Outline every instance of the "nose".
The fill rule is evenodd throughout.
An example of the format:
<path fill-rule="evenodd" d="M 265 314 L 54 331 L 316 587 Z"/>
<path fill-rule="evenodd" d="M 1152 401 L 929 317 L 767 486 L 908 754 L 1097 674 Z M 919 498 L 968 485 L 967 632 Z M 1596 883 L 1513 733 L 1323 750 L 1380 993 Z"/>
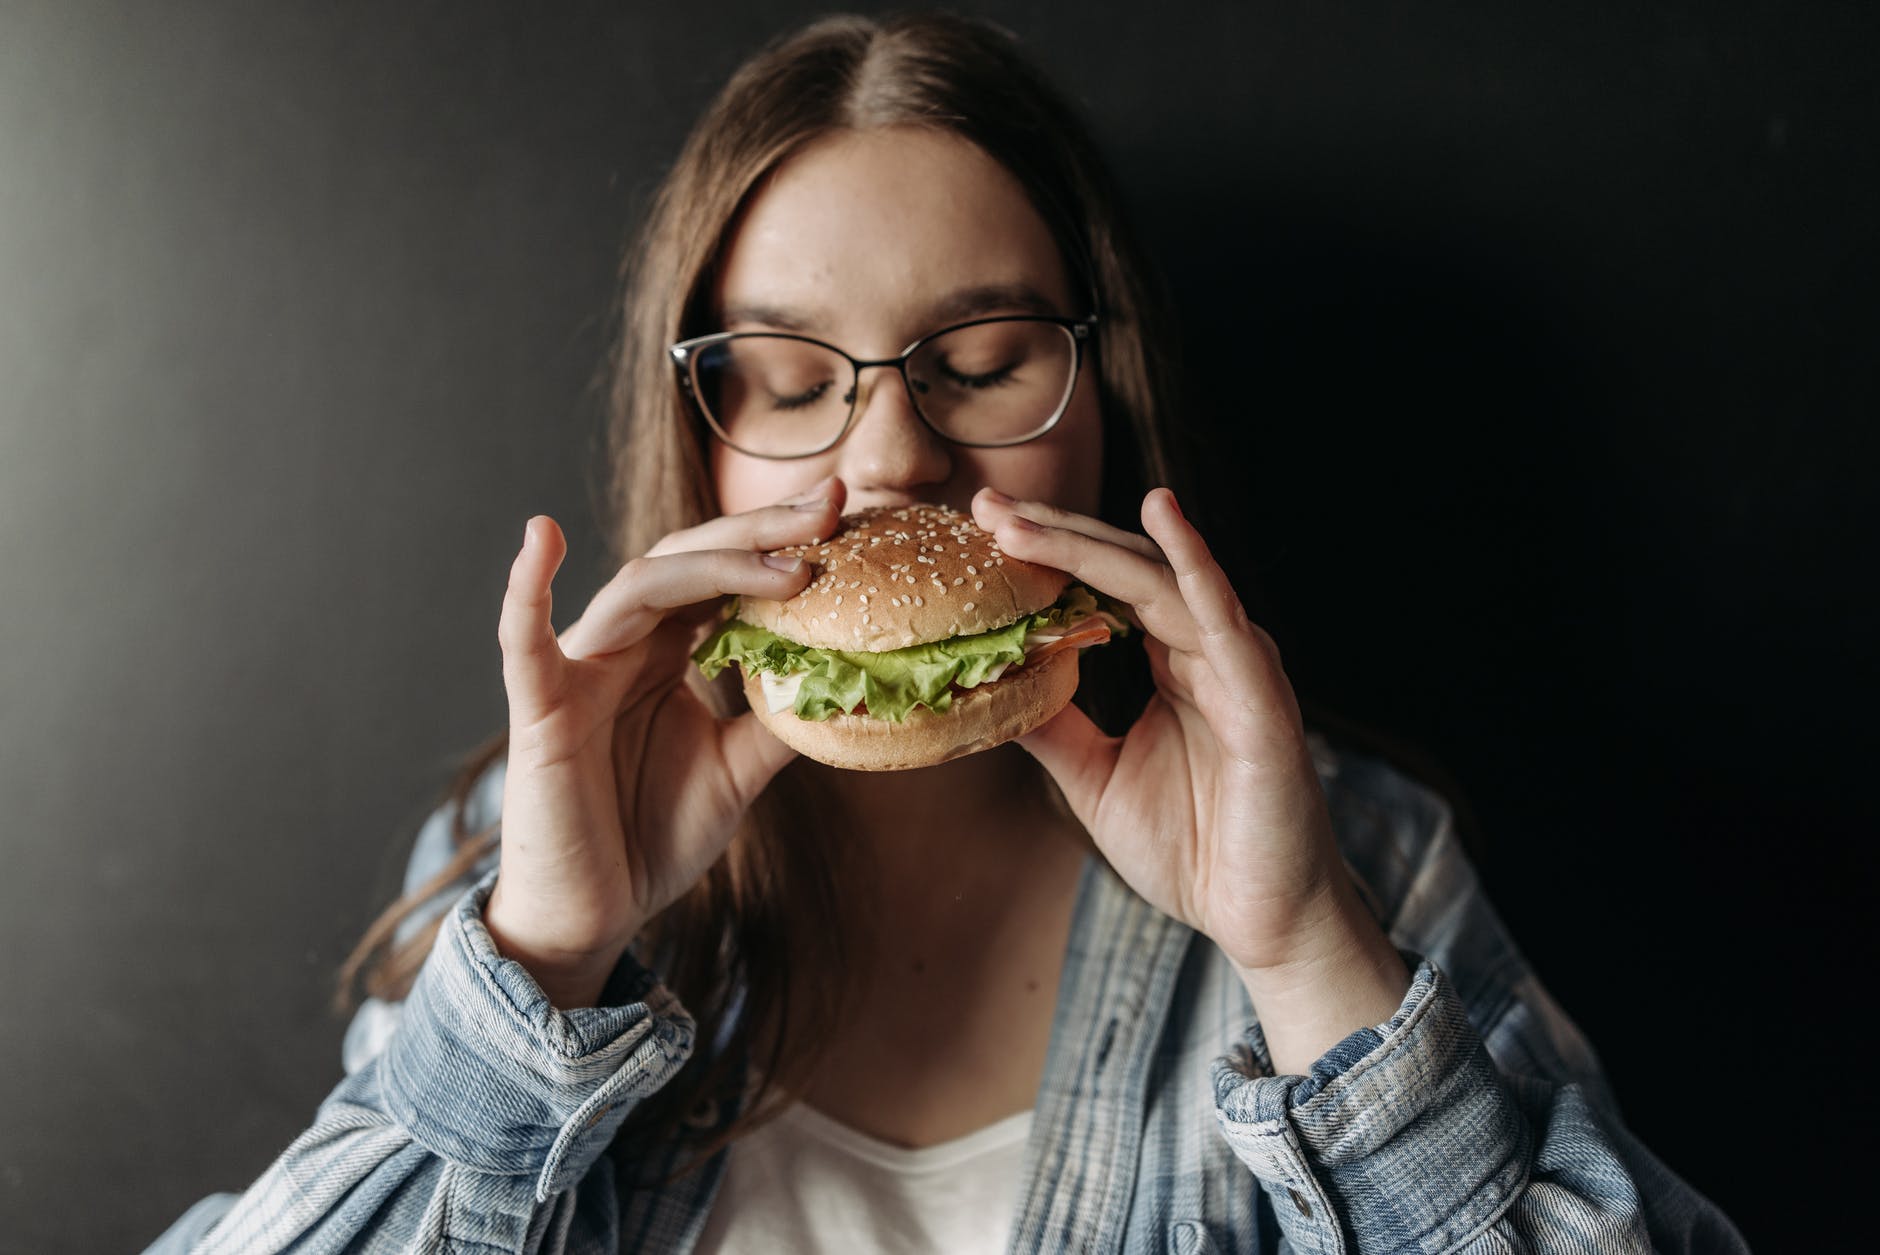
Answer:
<path fill-rule="evenodd" d="M 840 446 L 840 473 L 850 486 L 852 498 L 864 498 L 870 491 L 919 498 L 923 487 L 943 483 L 951 472 L 951 454 L 945 442 L 927 427 L 914 409 L 902 374 L 890 366 L 864 368 L 858 381 L 857 412 L 852 427 Z"/>

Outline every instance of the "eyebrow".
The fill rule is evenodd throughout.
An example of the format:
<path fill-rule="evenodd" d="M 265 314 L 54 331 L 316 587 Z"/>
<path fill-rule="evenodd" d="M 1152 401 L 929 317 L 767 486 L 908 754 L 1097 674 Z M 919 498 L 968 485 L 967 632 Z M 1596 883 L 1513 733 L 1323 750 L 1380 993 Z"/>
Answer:
<path fill-rule="evenodd" d="M 982 285 L 960 289 L 944 297 L 930 306 L 926 317 L 931 329 L 983 316 L 1013 311 L 1051 316 L 1061 315 L 1056 304 L 1028 283 Z M 723 325 L 728 328 L 742 324 L 763 326 L 785 331 L 806 334 L 828 326 L 830 318 L 821 308 L 754 302 L 727 305 L 723 312 Z"/>
<path fill-rule="evenodd" d="M 800 333 L 810 332 L 827 321 L 827 316 L 820 310 L 759 303 L 745 303 L 725 307 L 722 316 L 722 325 L 729 329 L 741 324 L 754 324 L 775 329 Z"/>
<path fill-rule="evenodd" d="M 1055 304 L 1036 289 L 1025 283 L 986 285 L 963 289 L 951 294 L 932 307 L 930 315 L 938 325 L 1013 310 L 1021 312 L 1055 316 L 1060 313 Z"/>

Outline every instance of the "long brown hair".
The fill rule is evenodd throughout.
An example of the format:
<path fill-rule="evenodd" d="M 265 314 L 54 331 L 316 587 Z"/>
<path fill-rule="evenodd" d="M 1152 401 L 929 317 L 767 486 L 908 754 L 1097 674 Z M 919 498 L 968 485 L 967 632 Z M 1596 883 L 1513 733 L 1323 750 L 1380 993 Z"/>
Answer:
<path fill-rule="evenodd" d="M 765 174 L 816 137 L 847 129 L 913 125 L 950 132 L 973 142 L 1015 175 L 1052 231 L 1068 272 L 1101 313 L 1095 361 L 1106 452 L 1100 511 L 1108 521 L 1133 530 L 1142 494 L 1156 484 L 1187 487 L 1165 429 L 1173 414 L 1174 338 L 1165 328 L 1161 292 L 1124 226 L 1116 194 L 1074 110 L 1018 53 L 1010 35 L 976 21 L 916 14 L 884 20 L 845 16 L 825 19 L 771 44 L 739 69 L 700 120 L 655 196 L 625 261 L 607 385 L 606 503 L 616 561 L 642 553 L 661 537 L 717 515 L 704 427 L 685 401 L 664 355 L 667 344 L 709 330 L 711 273 L 742 205 Z M 697 1048 L 679 1075 L 633 1112 L 620 1137 L 638 1147 L 677 1138 L 697 1144 L 687 1171 L 804 1092 L 825 1035 L 855 998 L 852 956 L 867 939 L 865 868 L 840 852 L 864 845 L 841 837 L 848 824 L 796 769 L 786 768 L 758 800 L 723 860 L 651 922 L 636 944 L 698 1023 Z M 366 991 L 383 998 L 404 997 L 435 936 L 436 923 L 399 944 L 399 922 L 486 857 L 498 841 L 494 829 L 470 833 L 462 818 L 471 787 L 507 749 L 499 735 L 467 761 L 448 792 L 458 818 L 458 855 L 433 881 L 391 905 L 366 933 L 340 973 L 346 997 L 363 971 Z M 1151 689 L 1139 648 L 1087 663 L 1077 702 L 1108 731 L 1128 726 Z M 723 1097 L 742 1057 L 756 1065 L 762 1084 L 737 1120 L 714 1134 L 686 1122 L 701 1100 Z M 735 684 L 707 686 L 695 674 L 687 679 L 722 717 L 743 708 Z M 1039 788 L 1052 792 L 1047 776 L 1033 766 Z"/>

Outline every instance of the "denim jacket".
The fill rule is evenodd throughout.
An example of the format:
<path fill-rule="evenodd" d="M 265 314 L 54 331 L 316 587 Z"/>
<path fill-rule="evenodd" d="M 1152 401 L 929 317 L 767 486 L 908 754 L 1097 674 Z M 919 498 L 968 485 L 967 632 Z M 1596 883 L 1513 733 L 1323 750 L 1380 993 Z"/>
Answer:
<path fill-rule="evenodd" d="M 1527 967 L 1481 892 L 1442 799 L 1376 760 L 1337 752 L 1315 736 L 1315 756 L 1345 860 L 1413 973 L 1409 991 L 1389 1021 L 1350 1033 L 1301 1075 L 1275 1075 L 1247 993 L 1213 943 L 1150 907 L 1093 855 L 1082 872 L 1009 1251 L 1244 1253 L 1747 1251 L 1733 1225 L 1627 1131 L 1592 1049 Z M 555 1010 L 522 966 L 499 955 L 480 917 L 496 874 L 493 864 L 431 906 L 449 912 L 425 966 L 402 1005 L 367 1001 L 347 1033 L 345 1076 L 301 1134 L 244 1194 L 204 1198 L 150 1248 L 150 1252 L 688 1252 L 702 1229 L 726 1156 L 660 1190 L 620 1191 L 617 1169 L 672 1167 L 677 1148 L 615 1143 L 627 1114 L 677 1072 L 694 1047 L 694 1020 L 635 954 L 624 957 L 597 1008 Z M 449 854 L 451 814 L 440 808 L 422 830 L 405 883 L 422 884 Z M 470 799 L 473 826 L 500 815 L 500 762 Z M 701 1124 L 720 1127 L 738 1114 L 730 1100 L 692 1113 Z"/>

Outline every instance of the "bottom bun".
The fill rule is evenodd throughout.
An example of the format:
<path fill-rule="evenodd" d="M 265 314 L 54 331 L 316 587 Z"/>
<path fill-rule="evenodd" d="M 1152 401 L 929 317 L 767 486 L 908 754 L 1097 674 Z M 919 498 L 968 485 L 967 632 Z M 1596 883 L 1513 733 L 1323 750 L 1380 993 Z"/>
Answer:
<path fill-rule="evenodd" d="M 1049 720 L 1068 704 L 1078 685 L 1078 650 L 1064 649 L 1036 665 L 1008 669 L 999 680 L 954 693 L 949 711 L 937 714 L 918 705 L 901 724 L 862 715 L 836 714 L 823 721 L 801 719 L 792 710 L 771 713 L 757 676 L 745 676 L 745 696 L 760 721 L 783 742 L 805 756 L 837 768 L 890 772 L 929 766 L 994 747 L 1019 737 Z"/>

